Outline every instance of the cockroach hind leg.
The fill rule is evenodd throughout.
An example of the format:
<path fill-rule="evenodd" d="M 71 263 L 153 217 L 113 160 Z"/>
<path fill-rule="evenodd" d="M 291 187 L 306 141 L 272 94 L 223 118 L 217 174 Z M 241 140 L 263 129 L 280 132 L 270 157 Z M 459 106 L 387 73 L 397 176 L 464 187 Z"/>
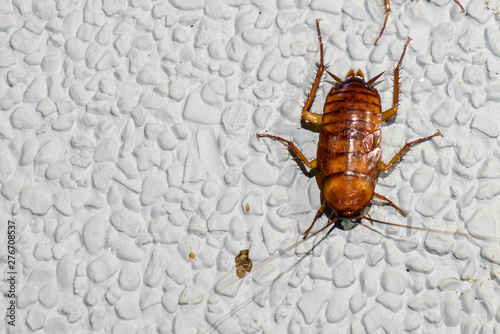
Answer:
<path fill-rule="evenodd" d="M 393 78 L 394 82 L 393 87 L 393 107 L 387 110 L 382 113 L 382 120 L 384 121 L 391 117 L 395 116 L 397 113 L 399 105 L 399 97 L 400 75 L 400 71 L 402 68 L 402 62 L 408 45 L 411 40 L 409 36 L 404 46 L 403 51 L 399 60 L 393 72 L 394 77 Z"/>
<path fill-rule="evenodd" d="M 320 61 L 317 65 L 317 69 L 315 78 L 312 86 L 307 97 L 306 101 L 302 110 L 302 118 L 314 124 L 318 125 L 322 125 L 322 115 L 320 114 L 311 113 L 310 109 L 314 101 L 323 73 L 325 69 L 323 43 L 319 23 L 319 19 L 317 19 L 316 22 L 318 37 L 320 48 Z"/>
<path fill-rule="evenodd" d="M 390 1 L 388 0 L 384 0 L 384 11 L 385 15 L 383 24 L 379 34 L 374 43 L 374 45 L 377 45 L 378 42 L 382 36 L 387 24 L 388 18 L 391 11 L 390 6 Z"/>
<path fill-rule="evenodd" d="M 270 135 L 266 134 L 261 134 L 257 133 L 256 136 L 258 140 L 261 140 L 259 139 L 263 137 L 267 137 Z"/>

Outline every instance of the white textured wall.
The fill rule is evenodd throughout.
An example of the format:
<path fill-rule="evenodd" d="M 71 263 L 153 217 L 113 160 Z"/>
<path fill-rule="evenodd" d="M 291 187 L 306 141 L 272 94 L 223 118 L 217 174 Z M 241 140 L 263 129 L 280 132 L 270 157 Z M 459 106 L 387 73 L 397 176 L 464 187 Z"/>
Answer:
<path fill-rule="evenodd" d="M 298 241 L 319 207 L 320 195 L 315 179 L 303 175 L 282 144 L 268 139 L 257 141 L 255 134 L 266 131 L 292 139 L 310 160 L 314 157 L 319 135 L 300 127 L 301 106 L 319 57 L 315 19 L 320 17 L 329 71 L 344 79 L 349 68 L 362 69 L 368 79 L 385 70 L 377 86 L 385 109 L 392 107 L 392 72 L 408 35 L 413 38 L 403 63 L 399 116 L 383 129 L 383 157 L 386 162 L 408 141 L 432 134 L 439 128 L 444 136 L 414 147 L 388 176 L 378 181 L 377 190 L 411 213 L 406 220 L 391 207 L 373 205 L 368 212 L 373 218 L 400 224 L 497 237 L 500 208 L 500 41 L 498 1 L 462 0 L 467 15 L 452 1 L 392 1 L 393 11 L 378 47 L 372 46 L 382 24 L 383 1 L 278 0 L 62 1 L 0 1 L 0 138 L 1 228 L 2 270 L 7 273 L 7 219 L 15 221 L 17 237 L 17 310 L 15 327 L 5 325 L 9 333 L 157 333 L 193 333 L 217 330 L 221 333 L 364 333 L 438 332 L 491 333 L 500 331 L 499 242 L 375 225 L 374 231 L 360 225 L 349 231 L 335 230 L 309 254 L 308 250 L 324 233 L 264 266 L 264 261 Z M 234 256 L 249 247 L 255 270 L 241 281 L 234 276 Z M 329 83 L 324 82 L 312 111 L 320 112 Z M 2 310 L 6 306 L 8 285 L 2 285 Z M 326 217 L 320 218 L 317 228 L 325 224 Z"/>

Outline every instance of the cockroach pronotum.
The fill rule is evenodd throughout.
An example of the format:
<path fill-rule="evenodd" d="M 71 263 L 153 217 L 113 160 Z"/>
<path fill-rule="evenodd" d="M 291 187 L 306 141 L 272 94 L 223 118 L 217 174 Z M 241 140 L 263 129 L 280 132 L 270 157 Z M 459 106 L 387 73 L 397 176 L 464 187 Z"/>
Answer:
<path fill-rule="evenodd" d="M 391 11 L 390 4 L 390 0 L 384 0 L 384 21 L 380 32 L 374 43 L 376 46 L 379 40 L 382 36 L 384 31 L 385 30 L 389 15 Z M 463 7 L 459 1 L 457 0 L 453 0 L 460 8 L 463 13 L 465 11 Z"/>
<path fill-rule="evenodd" d="M 327 70 L 324 61 L 323 43 L 318 18 L 316 22 L 320 51 L 320 61 L 314 82 L 302 110 L 302 119 L 321 127 L 316 159 L 308 161 L 301 151 L 290 141 L 270 134 L 257 134 L 257 138 L 268 137 L 285 143 L 308 168 L 317 169 L 318 184 L 322 194 L 322 203 L 312 223 L 303 235 L 304 240 L 328 204 L 337 216 L 329 221 L 328 225 L 338 220 L 358 221 L 362 218 L 376 221 L 361 214 L 374 196 L 386 202 L 400 212 L 403 216 L 407 216 L 406 212 L 384 196 L 374 192 L 376 181 L 380 171 L 388 171 L 411 146 L 442 134 L 438 131 L 430 136 L 409 142 L 386 164 L 381 161 L 381 122 L 395 116 L 398 110 L 399 77 L 402 61 L 411 38 L 407 38 L 401 57 L 394 71 L 393 108 L 381 112 L 381 100 L 378 92 L 373 86 L 375 82 L 383 73 L 376 76 L 366 82 L 360 69 L 355 74 L 351 68 L 344 81 Z M 312 105 L 323 74 L 325 71 L 337 82 L 327 95 L 323 114 L 311 113 L 310 109 Z"/>

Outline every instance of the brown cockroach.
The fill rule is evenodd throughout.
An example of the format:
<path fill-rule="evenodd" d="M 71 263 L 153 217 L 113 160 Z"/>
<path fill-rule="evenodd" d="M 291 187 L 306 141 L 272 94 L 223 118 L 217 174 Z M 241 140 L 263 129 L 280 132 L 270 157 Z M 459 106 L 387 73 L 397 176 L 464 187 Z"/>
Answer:
<path fill-rule="evenodd" d="M 397 115 L 399 90 L 399 75 L 403 58 L 411 38 L 407 39 L 400 59 L 394 71 L 393 107 L 382 112 L 380 95 L 373 85 L 383 72 L 366 82 L 360 69 L 355 74 L 351 68 L 344 81 L 327 70 L 324 61 L 323 43 L 318 19 L 316 23 L 320 49 L 320 61 L 315 79 L 302 110 L 302 119 L 321 127 L 316 159 L 308 161 L 301 151 L 290 141 L 270 134 L 257 134 L 257 138 L 268 137 L 286 144 L 308 168 L 317 169 L 318 184 L 322 194 L 322 203 L 310 227 L 303 233 L 305 239 L 316 221 L 328 205 L 337 214 L 333 221 L 340 220 L 358 221 L 362 218 L 374 221 L 361 214 L 374 196 L 386 202 L 400 212 L 404 217 L 408 214 L 384 196 L 374 192 L 376 182 L 380 171 L 388 171 L 411 146 L 442 134 L 438 131 L 430 136 L 409 142 L 386 164 L 381 161 L 381 122 Z M 336 82 L 326 97 L 323 114 L 311 113 L 310 109 L 312 105 L 324 71 L 328 73 Z"/>
<path fill-rule="evenodd" d="M 385 30 L 389 15 L 391 11 L 390 4 L 390 0 L 384 0 L 384 20 L 383 25 L 379 34 L 374 43 L 376 46 L 379 40 L 382 36 L 384 31 Z M 463 7 L 459 1 L 457 0 L 453 0 L 460 8 L 462 13 L 463 12 L 465 11 Z"/>
<path fill-rule="evenodd" d="M 314 82 L 302 111 L 302 118 L 311 123 L 321 126 L 319 145 L 316 159 L 309 162 L 293 143 L 285 139 L 267 134 L 258 134 L 257 138 L 268 137 L 283 142 L 296 154 L 305 165 L 318 170 L 318 180 L 323 196 L 322 204 L 311 225 L 303 235 L 302 239 L 255 265 L 246 276 L 254 274 L 273 261 L 319 234 L 333 224 L 337 219 L 356 220 L 363 219 L 400 227 L 405 226 L 379 221 L 360 214 L 370 202 L 374 196 L 385 201 L 406 216 L 405 212 L 385 197 L 374 192 L 374 187 L 380 170 L 385 171 L 392 167 L 411 146 L 442 134 L 438 131 L 433 135 L 407 143 L 386 165 L 381 160 L 381 122 L 398 114 L 399 74 L 403 58 L 410 40 L 407 40 L 394 72 L 393 107 L 382 112 L 379 94 L 373 86 L 382 73 L 366 82 L 363 74 L 359 69 L 355 74 L 352 68 L 344 81 L 328 71 L 324 62 L 323 44 L 318 19 L 316 23 L 320 48 L 320 61 Z M 310 112 L 321 79 L 325 71 L 337 82 L 327 96 L 323 115 Z M 266 284 L 254 294 L 227 314 L 212 322 L 206 332 L 213 332 L 231 316 L 247 305 L 258 294 L 267 289 L 281 277 L 294 268 L 297 262 Z M 223 275 L 213 287 L 203 293 L 203 299 L 214 295 L 241 281 L 232 271 Z M 333 209 L 337 216 L 320 229 L 309 234 L 315 222 L 324 211 L 327 205 Z M 407 226 L 412 229 L 470 237 L 469 233 L 443 231 L 413 226 Z M 180 317 L 192 311 L 198 305 L 190 305 L 175 315 Z M 491 240 L 491 237 L 474 236 L 479 239 Z M 170 318 L 167 316 L 157 322 L 161 328 L 161 321 Z M 328 236 L 324 236 L 315 246 L 321 243 Z M 243 262 L 237 261 L 236 269 Z M 299 262 L 308 255 L 309 250 Z M 243 258 L 243 259 L 248 256 L 245 251 Z M 149 328 L 152 324 L 143 328 Z"/>

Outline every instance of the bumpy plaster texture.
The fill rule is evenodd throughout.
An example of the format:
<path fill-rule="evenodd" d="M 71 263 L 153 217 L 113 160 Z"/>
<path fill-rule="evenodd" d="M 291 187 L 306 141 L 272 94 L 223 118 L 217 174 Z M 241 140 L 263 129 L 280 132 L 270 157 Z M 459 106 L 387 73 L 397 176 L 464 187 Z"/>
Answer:
<path fill-rule="evenodd" d="M 404 331 L 486 333 L 500 331 L 500 248 L 497 241 L 500 212 L 500 17 L 498 1 L 462 0 L 466 13 L 451 1 L 392 1 L 392 12 L 379 46 L 372 46 L 383 22 L 383 1 L 279 0 L 149 0 L 27 1 L 0 1 L 0 116 L 1 249 L 3 273 L 7 272 L 7 219 L 16 222 L 17 272 L 16 327 L 1 324 L 11 333 L 185 333 L 210 332 L 231 333 L 400 333 Z M 383 126 L 383 160 L 387 162 L 406 142 L 441 130 L 443 136 L 414 147 L 394 169 L 379 179 L 377 190 L 411 213 L 406 220 L 391 207 L 374 205 L 367 209 L 372 218 L 398 224 L 486 236 L 491 240 L 366 223 L 349 230 L 334 229 L 323 241 L 326 231 L 297 246 L 320 205 L 320 193 L 315 178 L 304 175 L 281 143 L 267 139 L 257 140 L 255 134 L 266 132 L 292 139 L 308 159 L 314 159 L 319 135 L 300 125 L 301 109 L 320 55 L 314 21 L 320 18 L 329 70 L 343 79 L 350 68 L 361 69 L 368 79 L 386 70 L 377 87 L 385 109 L 392 107 L 392 72 L 408 35 L 413 37 L 402 65 L 399 115 Z M 236 278 L 234 257 L 247 248 L 254 268 L 242 279 Z M 325 76 L 312 110 L 319 113 L 331 83 Z M 6 302 L 7 285 L 2 285 L 2 305 Z M 327 217 L 320 217 L 315 232 L 326 223 Z"/>

